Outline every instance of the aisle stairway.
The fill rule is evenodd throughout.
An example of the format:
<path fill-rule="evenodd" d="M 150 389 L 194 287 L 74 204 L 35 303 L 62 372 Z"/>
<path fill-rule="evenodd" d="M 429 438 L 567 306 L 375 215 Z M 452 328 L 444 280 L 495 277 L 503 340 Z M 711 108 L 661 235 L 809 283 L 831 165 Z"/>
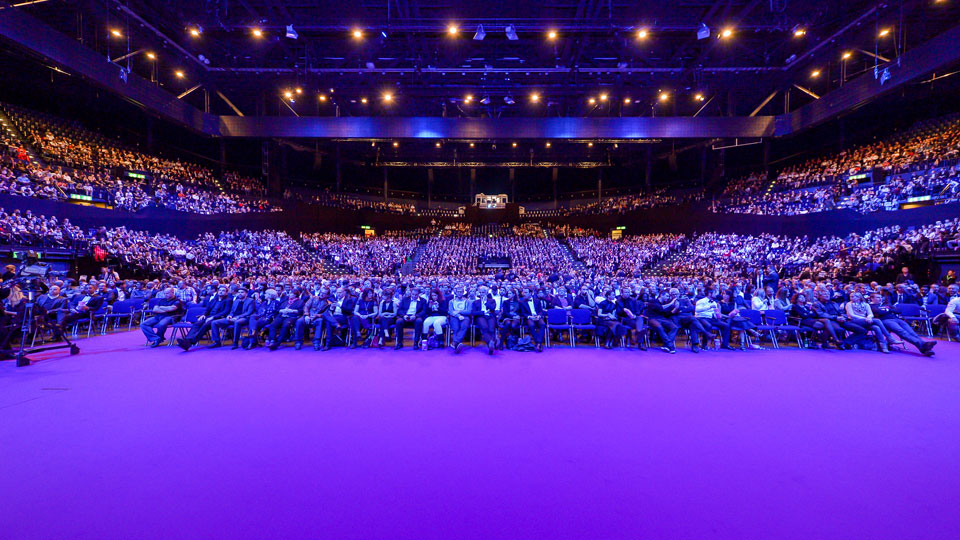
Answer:
<path fill-rule="evenodd" d="M 580 273 L 586 270 L 586 265 L 582 260 L 578 258 L 570 246 L 566 238 L 559 243 L 566 251 L 568 253 L 568 257 L 570 261 L 570 270 Z"/>
<path fill-rule="evenodd" d="M 13 121 L 8 115 L 5 109 L 5 105 L 0 104 L 0 129 L 6 137 L 20 145 L 26 152 L 30 159 L 31 163 L 44 165 L 43 160 L 39 158 L 39 154 L 29 141 L 25 134 L 21 132 Z"/>
<path fill-rule="evenodd" d="M 408 276 L 416 273 L 416 264 L 419 260 L 420 256 L 428 241 L 427 239 L 420 239 L 416 249 L 410 258 L 402 266 L 400 270 L 401 275 Z"/>

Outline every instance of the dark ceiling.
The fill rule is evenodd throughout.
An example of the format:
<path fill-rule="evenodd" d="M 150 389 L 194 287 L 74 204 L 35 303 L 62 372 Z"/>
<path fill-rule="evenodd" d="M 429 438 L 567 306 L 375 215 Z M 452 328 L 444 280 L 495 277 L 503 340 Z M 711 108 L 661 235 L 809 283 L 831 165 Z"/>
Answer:
<path fill-rule="evenodd" d="M 246 115 L 559 116 L 606 116 L 751 114 L 773 91 L 794 88 L 788 101 L 782 92 L 756 112 L 774 115 L 800 106 L 874 66 L 876 55 L 885 61 L 957 23 L 960 3 L 948 0 L 908 0 L 887 4 L 857 0 L 663 0 L 628 2 L 588 0 L 467 2 L 454 0 L 372 0 L 357 2 L 266 0 L 101 0 L 62 2 L 50 1 L 21 8 L 178 94 L 198 85 L 209 92 L 192 92 L 183 99 L 219 114 L 235 114 L 227 100 Z M 711 31 L 707 39 L 696 37 L 702 23 Z M 517 40 L 507 39 L 507 26 L 515 28 Z M 480 24 L 487 35 L 483 40 L 474 39 Z M 286 26 L 292 24 L 297 38 L 286 37 Z"/>

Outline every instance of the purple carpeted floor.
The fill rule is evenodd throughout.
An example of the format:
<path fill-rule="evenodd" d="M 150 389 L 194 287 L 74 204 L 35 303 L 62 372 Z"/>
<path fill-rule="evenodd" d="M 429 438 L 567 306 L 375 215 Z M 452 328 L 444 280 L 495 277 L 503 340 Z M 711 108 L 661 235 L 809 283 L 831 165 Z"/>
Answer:
<path fill-rule="evenodd" d="M 907 353 L 762 351 L 694 354 L 557 348 L 543 353 L 504 353 L 491 358 L 474 349 L 456 357 L 441 351 L 263 351 L 145 349 L 137 332 L 81 341 L 82 354 L 71 358 L 54 351 L 27 369 L 0 362 L 0 538 L 411 538 L 791 538 L 960 539 L 960 344 L 940 343 L 934 360 Z"/>

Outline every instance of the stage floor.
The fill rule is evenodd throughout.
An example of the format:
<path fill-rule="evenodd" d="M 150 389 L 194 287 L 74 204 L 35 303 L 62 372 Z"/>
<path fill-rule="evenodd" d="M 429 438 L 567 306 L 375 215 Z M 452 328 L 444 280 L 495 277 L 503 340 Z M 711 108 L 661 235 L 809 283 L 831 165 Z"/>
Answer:
<path fill-rule="evenodd" d="M 51 351 L 32 367 L 18 368 L 9 360 L 0 364 L 0 538 L 218 538 L 732 538 L 946 539 L 960 537 L 960 344 L 940 342 L 933 360 L 911 353 L 763 351 L 694 354 L 557 348 L 543 353 L 502 353 L 492 358 L 476 349 L 455 357 L 445 351 L 258 351 L 146 349 L 138 332 L 82 340 L 80 356 Z"/>

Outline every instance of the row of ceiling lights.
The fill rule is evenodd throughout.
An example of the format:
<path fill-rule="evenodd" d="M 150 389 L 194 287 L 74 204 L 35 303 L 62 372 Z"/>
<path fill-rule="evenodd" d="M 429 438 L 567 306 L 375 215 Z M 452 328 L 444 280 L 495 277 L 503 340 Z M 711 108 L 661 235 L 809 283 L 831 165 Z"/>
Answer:
<path fill-rule="evenodd" d="M 443 142 L 438 141 L 434 143 L 436 148 L 443 148 Z M 551 148 L 552 144 L 549 140 L 544 143 L 544 148 Z M 391 146 L 395 148 L 399 147 L 399 141 L 392 141 Z M 477 143 L 473 142 L 469 142 L 468 145 L 471 148 L 475 148 Z M 518 148 L 518 143 L 516 142 L 511 142 L 511 148 Z M 586 146 L 590 148 L 594 146 L 594 142 L 587 142 Z M 618 143 L 613 143 L 611 146 L 615 149 L 619 147 Z M 375 142 L 371 142 L 371 147 L 376 147 L 377 143 Z M 491 145 L 495 148 L 496 144 L 495 143 Z"/>
<path fill-rule="evenodd" d="M 734 27 L 725 27 L 720 32 L 717 38 L 724 39 L 732 37 L 734 33 Z M 192 37 L 197 38 L 201 36 L 203 32 L 202 26 L 197 25 L 189 27 L 188 32 Z M 642 40 L 650 37 L 650 31 L 647 27 L 636 30 L 636 38 Z M 800 38 L 806 35 L 807 31 L 804 27 L 796 26 L 793 30 L 794 38 Z M 256 38 L 263 38 L 266 34 L 260 27 L 252 27 L 251 34 Z M 447 33 L 452 36 L 459 34 L 460 30 L 456 24 L 450 24 L 447 28 Z M 359 40 L 364 38 L 364 33 L 362 29 L 356 28 L 351 31 L 353 38 Z M 283 95 L 290 100 L 295 100 L 294 93 L 298 94 L 302 93 L 302 89 L 298 88 L 294 91 L 285 91 Z M 590 97 L 587 102 L 594 105 L 598 100 L 602 102 L 608 101 L 606 94 L 601 94 L 598 98 Z M 559 32 L 555 30 L 549 30 L 546 35 L 547 39 L 552 41 L 559 38 Z M 891 35 L 892 29 L 888 27 L 880 30 L 877 38 L 883 38 Z M 123 32 L 114 27 L 109 33 L 116 38 L 123 38 Z M 393 102 L 393 94 L 388 92 L 382 95 L 383 102 Z M 529 98 L 531 102 L 536 103 L 540 101 L 541 97 L 538 93 L 532 93 Z M 179 79 L 185 78 L 185 74 L 182 70 L 178 69 L 173 72 L 175 77 Z M 821 69 L 813 69 L 810 75 L 812 79 L 821 76 Z M 659 101 L 665 101 L 669 98 L 669 94 L 662 92 L 658 96 Z M 144 53 L 149 60 L 156 60 L 155 53 L 148 51 Z M 842 54 L 841 59 L 845 61 L 851 57 L 852 53 L 848 51 Z M 701 93 L 697 93 L 694 98 L 697 102 L 705 99 Z M 625 96 L 624 103 L 628 105 L 632 102 L 631 98 Z M 328 96 L 320 94 L 319 101 L 326 101 Z M 464 101 L 469 104 L 474 99 L 468 95 Z M 360 101 L 365 104 L 369 101 L 367 97 L 362 97 Z M 944 0 L 935 0 L 939 3 Z"/>
<path fill-rule="evenodd" d="M 282 97 L 294 103 L 303 92 L 302 87 L 295 87 L 297 88 L 284 90 L 282 93 Z M 602 93 L 595 97 L 592 96 L 587 98 L 587 103 L 593 105 L 599 103 L 605 103 L 610 101 L 610 96 L 606 93 Z M 394 94 L 390 92 L 385 92 L 381 97 L 382 101 L 388 104 L 394 102 L 395 98 Z M 663 102 L 670 100 L 670 93 L 666 91 L 660 90 L 657 95 L 657 100 Z M 537 103 L 541 101 L 541 95 L 538 93 L 531 93 L 528 100 L 532 103 Z M 697 92 L 691 97 L 695 101 L 704 102 L 706 98 L 703 93 Z M 463 99 L 464 104 L 471 104 L 475 101 L 475 97 L 471 94 L 466 94 Z M 325 102 L 328 100 L 328 94 L 322 93 L 318 95 L 318 101 Z M 630 97 L 624 97 L 622 102 L 626 105 L 629 105 L 635 101 Z M 369 99 L 363 95 L 359 101 L 363 104 L 369 103 Z M 489 103 L 489 98 L 484 98 L 479 101 L 484 104 Z M 513 100 L 511 99 L 506 103 L 513 104 Z M 334 89 L 330 88 L 330 93 L 334 93 Z"/>
<path fill-rule="evenodd" d="M 721 29 L 717 35 L 718 39 L 728 39 L 734 36 L 735 28 L 730 25 Z M 635 31 L 635 37 L 639 40 L 644 40 L 651 36 L 651 30 L 645 26 Z M 187 28 L 190 37 L 199 38 L 203 32 L 202 27 L 198 25 Z M 807 33 L 807 28 L 798 25 L 793 28 L 792 33 L 795 38 L 804 37 Z M 356 40 L 362 40 L 365 36 L 364 29 L 358 27 L 351 30 L 350 35 Z M 254 26 L 249 31 L 254 38 L 262 38 L 266 36 L 266 32 L 262 28 Z M 548 41 L 554 41 L 560 38 L 559 30 L 550 29 L 546 32 L 545 36 Z M 446 33 L 450 36 L 458 36 L 461 28 L 455 24 L 449 24 Z M 884 28 L 879 33 L 879 37 L 885 37 L 891 32 L 891 28 Z M 115 29 L 111 31 L 115 36 L 120 37 L 122 33 Z M 485 35 L 481 28 L 477 35 Z M 939 3 L 945 0 L 934 0 Z M 385 35 L 385 31 L 380 34 Z"/>

